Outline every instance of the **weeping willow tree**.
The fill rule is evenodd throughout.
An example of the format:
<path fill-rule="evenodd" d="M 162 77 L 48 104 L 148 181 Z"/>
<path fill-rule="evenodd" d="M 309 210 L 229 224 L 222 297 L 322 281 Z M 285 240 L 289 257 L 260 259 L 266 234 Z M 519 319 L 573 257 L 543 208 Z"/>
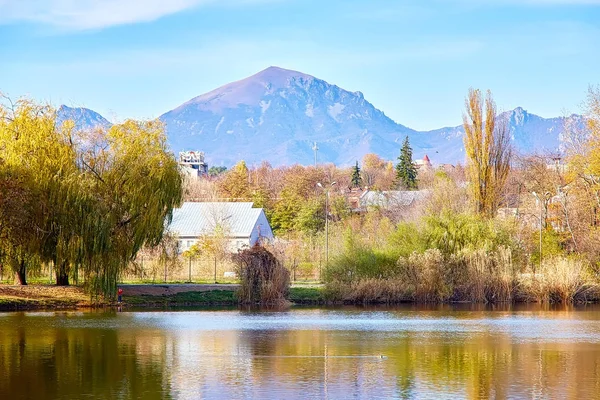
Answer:
<path fill-rule="evenodd" d="M 142 246 L 156 246 L 162 238 L 165 224 L 170 222 L 173 208 L 181 202 L 182 181 L 175 159 L 168 149 L 162 123 L 155 121 L 142 122 L 128 121 L 110 128 L 81 132 L 76 130 L 71 120 L 58 126 L 55 109 L 47 105 L 38 105 L 24 98 L 16 102 L 6 99 L 0 106 L 0 153 L 2 157 L 2 168 L 17 171 L 18 180 L 26 189 L 25 214 L 18 224 L 8 218 L 16 209 L 0 211 L 0 226 L 15 225 L 0 232 L 0 254 L 19 276 L 27 268 L 27 264 L 53 263 L 56 273 L 57 285 L 68 285 L 70 277 L 76 279 L 82 271 L 89 288 L 94 293 L 113 295 L 120 274 Z"/>
<path fill-rule="evenodd" d="M 127 121 L 122 124 L 113 126 L 107 131 L 95 131 L 87 140 L 87 148 L 82 152 L 81 163 L 85 183 L 97 199 L 92 205 L 96 210 L 88 219 L 85 232 L 87 249 L 86 276 L 93 292 L 114 295 L 119 276 L 143 246 L 153 247 L 158 245 L 163 237 L 165 224 L 171 221 L 173 208 L 182 201 L 182 180 L 175 158 L 168 150 L 163 124 L 158 121 Z"/>
<path fill-rule="evenodd" d="M 9 210 L 9 213 L 21 212 L 20 228 L 12 230 L 4 243 L 11 247 L 8 263 L 12 265 L 21 283 L 26 284 L 25 272 L 33 261 L 47 261 L 53 259 L 60 236 L 72 228 L 60 220 L 69 206 L 69 200 L 74 194 L 68 187 L 69 183 L 74 181 L 77 174 L 74 151 L 70 138 L 72 126 L 63 130 L 57 128 L 54 110 L 50 106 L 36 104 L 26 99 L 22 99 L 15 102 L 3 97 L 4 101 L 0 106 L 0 148 L 5 167 L 17 172 L 17 179 L 26 189 L 27 195 L 23 200 L 23 207 Z"/>
<path fill-rule="evenodd" d="M 470 89 L 466 102 L 466 112 L 463 116 L 463 124 L 465 131 L 464 143 L 467 156 L 467 173 L 469 178 L 472 197 L 477 214 L 487 217 L 492 217 L 496 214 L 509 171 L 512 154 L 509 131 L 506 121 L 496 119 L 496 105 L 489 90 L 485 99 L 485 112 L 483 108 L 483 98 L 480 89 Z"/>

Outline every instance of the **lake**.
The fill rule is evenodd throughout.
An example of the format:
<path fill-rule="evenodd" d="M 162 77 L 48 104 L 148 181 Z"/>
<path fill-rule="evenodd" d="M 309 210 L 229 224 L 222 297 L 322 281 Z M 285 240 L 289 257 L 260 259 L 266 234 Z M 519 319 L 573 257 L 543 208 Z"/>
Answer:
<path fill-rule="evenodd" d="M 600 306 L 546 308 L 534 305 L 487 308 L 483 306 L 406 306 L 392 308 L 294 308 L 283 311 L 257 311 L 233 309 L 184 311 L 92 311 L 0 313 L 0 399 L 73 399 L 78 398 L 139 399 L 257 398 L 300 399 L 417 398 L 421 399 L 482 398 L 536 398 L 587 399 L 600 398 Z"/>

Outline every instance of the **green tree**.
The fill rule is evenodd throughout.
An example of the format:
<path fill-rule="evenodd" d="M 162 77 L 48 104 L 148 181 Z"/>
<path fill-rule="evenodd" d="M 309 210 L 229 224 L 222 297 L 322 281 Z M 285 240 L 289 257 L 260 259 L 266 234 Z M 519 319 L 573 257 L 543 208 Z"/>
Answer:
<path fill-rule="evenodd" d="M 403 186 L 404 188 L 412 190 L 418 188 L 417 181 L 417 171 L 412 159 L 412 149 L 410 145 L 408 135 L 404 141 L 398 161 L 396 165 L 396 177 L 397 183 Z"/>
<path fill-rule="evenodd" d="M 314 235 L 319 231 L 323 230 L 325 223 L 325 217 L 324 202 L 317 198 L 312 198 L 303 202 L 294 222 L 294 227 L 296 231 L 302 232 L 308 235 Z"/>
<path fill-rule="evenodd" d="M 213 166 L 208 169 L 208 175 L 212 177 L 215 177 L 223 173 L 227 170 L 227 167 L 221 166 Z"/>
<path fill-rule="evenodd" d="M 356 161 L 356 164 L 352 169 L 351 181 L 352 187 L 360 187 L 361 185 L 362 180 L 361 175 L 361 170 L 359 166 L 358 161 Z"/>
<path fill-rule="evenodd" d="M 277 232 L 291 232 L 295 227 L 295 220 L 301 209 L 304 202 L 302 197 L 293 192 L 290 188 L 284 188 L 281 193 L 279 198 L 274 207 L 271 218 L 272 229 Z"/>

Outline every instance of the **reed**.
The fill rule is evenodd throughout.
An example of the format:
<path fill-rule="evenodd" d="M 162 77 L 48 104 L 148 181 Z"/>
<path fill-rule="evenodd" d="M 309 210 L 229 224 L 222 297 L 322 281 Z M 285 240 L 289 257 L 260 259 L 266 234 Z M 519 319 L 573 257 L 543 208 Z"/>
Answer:
<path fill-rule="evenodd" d="M 508 302 L 513 300 L 518 286 L 516 269 L 513 263 L 512 253 L 509 247 L 499 247 L 495 252 L 488 252 L 481 249 L 469 252 L 463 255 L 463 262 L 465 263 L 466 271 L 463 282 L 464 286 L 462 293 L 463 298 L 459 298 L 459 300 L 469 300 L 475 302 L 491 303 L 504 302 Z"/>
<path fill-rule="evenodd" d="M 527 296 L 535 301 L 547 303 L 569 303 L 588 299 L 592 299 L 597 291 L 598 286 L 592 282 L 589 272 L 589 267 L 586 262 L 578 258 L 558 257 L 552 257 L 544 260 L 541 266 L 535 274 L 524 274 L 520 277 Z"/>

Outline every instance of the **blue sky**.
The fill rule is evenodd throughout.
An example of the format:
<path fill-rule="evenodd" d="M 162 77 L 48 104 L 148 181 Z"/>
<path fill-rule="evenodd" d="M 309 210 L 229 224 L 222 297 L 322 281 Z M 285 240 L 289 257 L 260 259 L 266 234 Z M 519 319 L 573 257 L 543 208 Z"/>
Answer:
<path fill-rule="evenodd" d="M 153 118 L 198 95 L 229 82 L 244 78 L 272 65 L 302 71 L 352 91 L 361 90 L 367 99 L 396 121 L 415 129 L 429 129 L 460 124 L 465 96 L 470 86 L 493 90 L 499 109 L 507 110 L 519 106 L 546 118 L 579 111 L 589 84 L 600 84 L 600 0 L 361 0 L 0 0 L 0 90 L 12 97 L 24 95 L 54 103 L 90 107 L 113 121 L 128 118 Z"/>

